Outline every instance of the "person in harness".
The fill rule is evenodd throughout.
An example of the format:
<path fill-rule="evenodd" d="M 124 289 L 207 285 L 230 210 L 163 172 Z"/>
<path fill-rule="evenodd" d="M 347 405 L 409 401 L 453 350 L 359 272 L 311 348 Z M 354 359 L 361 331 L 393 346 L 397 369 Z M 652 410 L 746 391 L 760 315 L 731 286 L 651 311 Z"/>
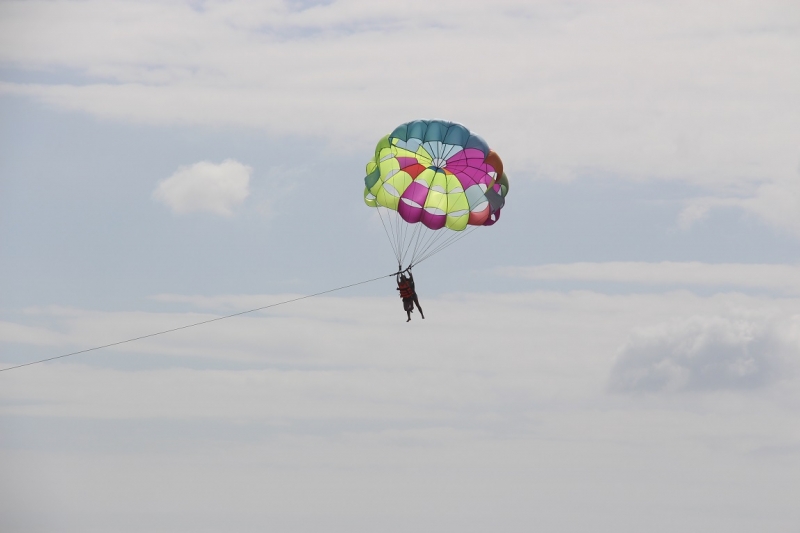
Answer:
<path fill-rule="evenodd" d="M 400 291 L 400 297 L 402 298 L 404 309 L 407 313 L 408 318 L 407 322 L 411 320 L 411 314 L 413 311 L 415 304 L 422 318 L 425 318 L 417 297 L 412 273 L 408 269 L 408 277 L 406 277 L 405 273 L 398 273 L 397 278 L 397 290 Z"/>

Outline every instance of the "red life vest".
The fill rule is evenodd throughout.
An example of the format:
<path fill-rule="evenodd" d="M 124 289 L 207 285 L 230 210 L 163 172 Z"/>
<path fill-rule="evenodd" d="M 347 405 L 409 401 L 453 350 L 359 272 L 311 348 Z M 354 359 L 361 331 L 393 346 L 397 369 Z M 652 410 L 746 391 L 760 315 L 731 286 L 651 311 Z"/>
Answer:
<path fill-rule="evenodd" d="M 413 297 L 414 292 L 410 285 L 407 281 L 401 281 L 398 285 L 400 292 L 400 297 L 404 299 L 407 298 Z"/>

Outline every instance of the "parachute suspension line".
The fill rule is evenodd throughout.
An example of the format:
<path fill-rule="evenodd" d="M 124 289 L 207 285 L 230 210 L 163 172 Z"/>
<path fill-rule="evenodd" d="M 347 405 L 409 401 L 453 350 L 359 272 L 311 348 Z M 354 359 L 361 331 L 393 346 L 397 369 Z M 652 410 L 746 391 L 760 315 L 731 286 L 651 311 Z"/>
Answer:
<path fill-rule="evenodd" d="M 424 225 L 419 223 L 414 225 L 415 226 L 411 233 L 411 237 L 409 238 L 407 243 L 404 244 L 404 248 L 403 253 L 401 257 L 401 265 L 405 262 L 406 257 L 411 250 L 412 245 L 418 238 L 420 232 L 420 228 Z"/>
<path fill-rule="evenodd" d="M 480 226 L 474 226 L 462 231 L 455 231 L 444 228 L 437 230 L 432 230 L 420 222 L 408 224 L 396 210 L 379 205 L 377 208 L 381 222 L 388 239 L 398 265 L 398 271 L 402 270 L 408 259 L 408 267 L 419 264 L 449 247 L 476 230 Z M 382 212 L 383 208 L 387 211 L 385 220 Z M 413 229 L 408 227 L 414 225 Z"/>
<path fill-rule="evenodd" d="M 417 257 L 421 255 L 421 251 L 425 249 L 433 239 L 437 237 L 439 232 L 434 231 L 427 228 L 423 231 L 424 235 L 421 239 L 421 243 L 417 243 L 417 244 L 412 255 L 411 262 L 414 263 Z"/>
<path fill-rule="evenodd" d="M 388 227 L 387 233 L 386 235 L 389 239 L 389 245 L 392 249 L 392 253 L 397 257 L 397 251 L 394 246 L 392 242 L 394 238 L 394 228 L 392 224 L 391 216 L 386 212 L 386 224 Z M 381 222 L 383 222 L 383 217 L 381 217 Z M 378 209 L 378 213 L 380 213 L 380 209 Z M 384 225 L 384 229 L 387 229 L 385 226 Z"/>
<path fill-rule="evenodd" d="M 425 236 L 415 251 L 412 259 L 412 263 L 415 263 L 416 261 L 433 242 L 442 236 L 446 232 L 443 230 L 437 231 L 428 229 Z"/>
<path fill-rule="evenodd" d="M 395 221 L 398 232 L 397 247 L 398 245 L 398 269 L 402 268 L 402 258 L 404 246 L 405 238 L 405 233 L 407 225 L 398 212 L 394 210 L 395 216 Z"/>
<path fill-rule="evenodd" d="M 400 218 L 396 210 L 386 208 L 388 212 L 387 218 L 389 219 L 392 230 L 392 234 L 394 238 L 393 244 L 398 262 L 398 266 L 400 266 L 400 249 L 401 223 Z"/>
<path fill-rule="evenodd" d="M 392 236 L 392 240 L 391 242 L 395 255 L 399 263 L 399 256 L 397 242 L 398 234 L 397 224 L 395 223 L 396 217 L 392 210 L 388 208 L 384 208 L 387 210 L 387 220 L 389 224 Z"/>
<path fill-rule="evenodd" d="M 402 257 L 404 261 L 409 252 L 409 249 L 414 239 L 415 234 L 419 231 L 418 225 L 414 225 L 411 228 L 407 223 L 406 234 L 404 240 L 404 249 Z"/>
<path fill-rule="evenodd" d="M 398 230 L 398 255 L 400 259 L 399 263 L 399 267 L 401 267 L 402 259 L 402 253 L 404 246 L 405 233 L 407 225 L 403 220 L 399 213 L 395 210 L 395 219 Z"/>
<path fill-rule="evenodd" d="M 390 247 L 392 243 L 392 239 L 390 236 L 385 223 L 384 222 L 383 217 L 381 213 L 381 206 L 377 206 L 377 210 L 383 227 L 389 241 Z M 397 254 L 395 249 L 393 247 L 393 252 L 397 258 L 399 263 L 399 257 L 397 257 Z M 388 213 L 387 215 L 387 219 L 389 217 Z"/>
<path fill-rule="evenodd" d="M 474 226 L 470 229 L 462 233 L 460 232 L 454 236 L 450 236 L 447 240 L 418 260 L 413 264 L 419 264 L 447 248 L 476 231 L 479 226 Z"/>
<path fill-rule="evenodd" d="M 422 229 L 424 226 L 420 221 L 418 228 L 416 228 L 420 231 L 417 231 L 416 237 L 414 240 L 414 244 L 411 256 L 409 263 L 413 264 L 416 256 L 419 243 L 421 237 L 424 232 Z"/>
<path fill-rule="evenodd" d="M 415 265 L 421 264 L 423 262 L 442 251 L 461 238 L 462 238 L 466 235 L 460 235 L 453 238 L 452 236 L 435 247 L 431 249 L 426 253 L 416 260 Z"/>
<path fill-rule="evenodd" d="M 451 233 L 457 233 L 450 230 L 440 229 L 441 230 L 431 231 L 431 235 L 429 239 L 423 243 L 423 247 L 418 251 L 417 257 L 423 256 L 432 247 L 446 235 L 449 237 Z"/>
<path fill-rule="evenodd" d="M 0 372 L 3 372 L 72 356 L 128 343 L 165 334 L 231 318 L 255 312 L 326 294 L 396 276 L 399 272 L 389 274 L 323 291 L 308 295 L 302 296 L 256 308 L 198 322 L 170 329 L 144 335 L 82 350 L 47 358 L 0 369 Z"/>
<path fill-rule="evenodd" d="M 456 238 L 449 242 L 445 244 L 436 250 L 430 253 L 427 257 L 422 259 L 425 260 L 453 245 L 459 241 L 467 237 L 476 231 L 477 231 L 480 226 L 475 226 L 467 232 L 457 236 Z"/>
<path fill-rule="evenodd" d="M 440 241 L 441 242 L 434 243 L 429 247 L 428 251 L 422 258 L 432 255 L 439 252 L 453 242 L 464 236 L 469 232 L 474 231 L 474 227 L 468 230 L 461 232 L 453 232 Z"/>
<path fill-rule="evenodd" d="M 410 253 L 409 264 L 413 264 L 414 260 L 418 253 L 420 242 L 422 242 L 430 235 L 431 231 L 430 229 L 426 227 L 423 223 L 419 222 L 417 226 L 418 230 L 412 244 L 410 242 Z"/>
<path fill-rule="evenodd" d="M 401 232 L 400 233 L 400 238 L 399 242 L 400 246 L 399 248 L 400 258 L 400 265 L 402 268 L 402 260 L 404 253 L 407 232 L 408 230 L 408 224 L 400 223 L 401 218 L 398 212 L 398 223 L 400 227 Z"/>
<path fill-rule="evenodd" d="M 387 211 L 386 216 L 391 235 L 389 239 L 398 264 L 398 270 L 400 269 L 402 262 L 402 257 L 401 253 L 402 247 L 402 240 L 403 222 L 396 210 L 393 210 L 387 207 L 382 207 Z"/>
<path fill-rule="evenodd" d="M 377 208 L 382 225 L 398 264 L 398 271 L 402 270 L 408 259 L 407 267 L 419 264 L 449 247 L 476 230 L 480 226 L 474 226 L 462 231 L 455 231 L 445 228 L 437 230 L 432 230 L 420 222 L 409 224 L 402 217 L 398 211 L 378 204 Z M 383 208 L 387 211 L 385 221 L 382 212 Z M 414 225 L 413 229 L 408 227 Z"/>
<path fill-rule="evenodd" d="M 459 233 L 452 232 L 456 234 L 455 235 L 449 232 L 441 232 L 441 235 L 437 235 L 437 236 L 420 254 L 421 258 L 423 258 L 429 254 L 433 250 L 435 250 L 442 244 L 440 243 L 445 242 L 457 236 Z"/>
<path fill-rule="evenodd" d="M 395 240 L 394 244 L 399 260 L 400 252 L 400 244 L 401 227 L 397 216 L 396 211 L 391 213 L 391 217 L 394 230 L 394 234 Z"/>

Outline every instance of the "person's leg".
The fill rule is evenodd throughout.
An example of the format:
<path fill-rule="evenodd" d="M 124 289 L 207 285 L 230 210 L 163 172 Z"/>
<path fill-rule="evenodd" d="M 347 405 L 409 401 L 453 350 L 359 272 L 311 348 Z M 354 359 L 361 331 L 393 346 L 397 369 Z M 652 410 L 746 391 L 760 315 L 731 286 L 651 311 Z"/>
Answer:
<path fill-rule="evenodd" d="M 424 319 L 424 314 L 419 303 L 418 298 L 416 294 L 414 294 L 413 299 L 413 301 L 419 311 L 422 318 Z"/>

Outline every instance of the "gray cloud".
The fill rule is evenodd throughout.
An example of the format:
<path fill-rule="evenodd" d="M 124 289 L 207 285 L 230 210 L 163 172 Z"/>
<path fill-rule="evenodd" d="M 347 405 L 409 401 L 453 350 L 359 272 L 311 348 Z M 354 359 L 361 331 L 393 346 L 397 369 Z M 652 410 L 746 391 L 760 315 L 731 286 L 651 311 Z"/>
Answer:
<path fill-rule="evenodd" d="M 585 262 L 561 264 L 547 264 L 524 267 L 507 267 L 496 269 L 502 275 L 534 280 L 555 281 L 587 281 L 669 286 L 708 286 L 713 287 L 728 286 L 780 290 L 795 293 L 800 292 L 800 266 L 784 264 L 753 264 L 685 262 L 662 261 L 657 263 L 616 261 L 618 262 Z"/>
<path fill-rule="evenodd" d="M 735 319 L 716 316 L 696 316 L 637 331 L 629 339 L 622 349 L 612 369 L 609 381 L 609 389 L 616 392 L 676 391 L 705 391 L 760 388 L 777 381 L 787 368 L 787 359 L 800 353 L 797 344 L 780 324 L 762 320 Z"/>

